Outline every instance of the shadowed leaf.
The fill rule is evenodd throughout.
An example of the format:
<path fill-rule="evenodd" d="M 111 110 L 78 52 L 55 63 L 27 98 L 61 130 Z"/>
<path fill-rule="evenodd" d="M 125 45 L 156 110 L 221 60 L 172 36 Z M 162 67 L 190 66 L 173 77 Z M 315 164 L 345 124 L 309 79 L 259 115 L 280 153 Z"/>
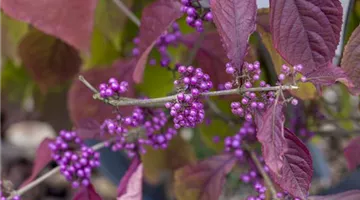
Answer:
<path fill-rule="evenodd" d="M 247 53 L 249 47 L 248 42 L 250 35 L 255 31 L 256 23 L 256 10 L 257 12 L 256 0 L 212 0 L 210 4 L 211 4 L 211 10 L 214 17 L 214 21 L 223 43 L 223 46 L 227 54 L 227 56 L 231 61 L 234 66 L 239 69 L 241 68 L 244 61 L 244 58 Z"/>
<path fill-rule="evenodd" d="M 313 0 L 270 0 L 270 28 L 274 45 L 284 59 L 292 65 L 302 64 L 304 67 L 302 73 L 317 85 L 328 85 L 333 83 L 338 80 L 344 81 L 347 77 L 341 69 L 331 65 L 332 60 L 335 55 L 336 48 L 339 42 L 342 19 L 342 9 L 340 1 L 336 0 L 323 1 Z"/>
<path fill-rule="evenodd" d="M 42 90 L 45 91 L 51 86 L 55 86 L 73 78 L 73 76 L 80 70 L 81 60 L 77 51 L 73 48 L 60 40 L 34 29 L 34 30 L 28 32 L 21 42 L 18 49 L 20 57 L 24 65 L 34 79 Z"/>
<path fill-rule="evenodd" d="M 260 9 L 258 10 L 257 19 L 257 32 L 259 32 L 263 43 L 268 51 L 270 55 L 275 69 L 277 74 L 281 74 L 281 68 L 283 64 L 290 66 L 281 56 L 276 50 L 273 45 L 273 42 L 271 36 L 270 30 L 269 13 L 269 9 L 265 8 L 267 9 Z M 290 90 L 289 92 L 293 95 L 303 100 L 312 99 L 316 97 L 316 90 L 315 86 L 311 83 L 307 82 L 307 83 L 300 82 L 298 83 L 299 89 L 295 90 Z"/>
<path fill-rule="evenodd" d="M 93 99 L 93 92 L 88 88 L 81 82 L 76 78 L 73 82 L 69 90 L 68 95 L 68 108 L 70 117 L 74 124 L 78 127 L 82 127 L 83 123 L 91 118 L 99 123 L 102 123 L 105 118 L 111 118 L 115 117 L 114 108 L 100 101 Z M 120 81 L 127 81 L 129 84 L 129 90 L 123 95 L 126 97 L 135 97 L 134 84 L 131 75 L 133 71 L 134 61 L 132 60 L 118 60 L 113 63 L 111 67 L 101 68 L 94 68 L 90 70 L 79 73 L 91 84 L 96 88 L 101 83 L 107 82 L 109 78 L 113 77 Z M 121 107 L 120 109 L 121 113 L 126 114 L 131 113 L 131 107 Z"/>
<path fill-rule="evenodd" d="M 292 195 L 301 199 L 306 199 L 310 185 L 313 172 L 311 156 L 307 148 L 296 135 L 291 132 L 287 129 L 284 129 L 284 116 L 282 112 L 282 105 L 278 104 L 277 105 L 273 104 L 263 113 L 258 113 L 256 116 L 256 123 L 258 130 L 257 137 L 262 146 L 263 155 L 266 165 L 270 168 L 270 173 L 275 182 L 284 190 L 288 191 Z"/>
<path fill-rule="evenodd" d="M 138 157 L 134 158 L 126 173 L 121 180 L 118 189 L 118 195 L 117 200 L 142 200 L 142 189 L 143 165 L 140 160 Z"/>
<path fill-rule="evenodd" d="M 222 44 L 220 40 L 220 35 L 216 32 L 211 32 L 206 34 L 205 34 L 204 38 L 197 53 L 195 58 L 198 64 L 198 67 L 202 68 L 207 74 L 209 74 L 213 83 L 215 88 L 220 84 L 223 84 L 228 81 L 231 80 L 232 76 L 226 73 L 225 68 L 226 63 L 229 61 L 226 56 L 226 54 L 223 48 L 219 48 Z M 189 34 L 184 36 L 182 40 L 189 48 L 193 48 L 194 44 L 199 40 L 199 33 Z"/>
<path fill-rule="evenodd" d="M 73 198 L 73 200 L 102 200 L 102 199 L 99 195 L 95 190 L 92 184 L 88 185 L 90 186 L 84 187 L 83 187 L 77 192 Z"/>
<path fill-rule="evenodd" d="M 347 161 L 348 169 L 350 170 L 354 170 L 358 167 L 360 166 L 360 157 L 359 153 L 360 151 L 360 137 L 355 137 L 357 138 L 352 139 L 345 149 L 344 150 L 344 154 Z"/>
<path fill-rule="evenodd" d="M 255 122 L 258 130 L 257 134 L 257 138 L 262 145 L 262 149 L 263 155 L 265 162 L 272 171 L 276 174 L 280 174 L 282 168 L 284 164 L 281 158 L 283 149 L 285 145 L 284 126 L 285 119 L 282 111 L 283 107 L 280 102 L 271 106 L 263 113 L 257 113 L 255 118 Z"/>
<path fill-rule="evenodd" d="M 188 165 L 184 167 L 177 170 L 175 174 L 175 192 L 177 199 L 182 200 L 218 200 L 222 191 L 222 189 L 225 183 L 225 178 L 227 174 L 231 171 L 233 167 L 237 160 L 231 155 L 225 154 L 214 156 L 209 158 L 192 165 Z"/>
<path fill-rule="evenodd" d="M 162 175 L 166 174 L 166 172 L 172 172 L 179 168 L 189 164 L 194 164 L 196 160 L 195 153 L 192 146 L 187 142 L 179 136 L 172 139 L 167 149 L 163 150 L 155 150 L 151 148 L 147 148 L 147 154 L 141 155 L 141 159 L 143 163 L 144 167 L 144 176 L 147 181 L 152 184 L 157 184 L 160 180 Z"/>
<path fill-rule="evenodd" d="M 349 87 L 349 91 L 354 95 L 359 95 L 360 93 L 360 26 L 358 26 L 352 34 L 346 46 L 344 51 L 343 56 L 341 63 L 341 66 L 344 70 L 354 85 L 352 86 L 354 87 Z"/>
<path fill-rule="evenodd" d="M 138 83 L 142 81 L 144 70 L 148 57 L 156 41 L 169 27 L 174 21 L 182 16 L 182 14 L 180 11 L 180 2 L 173 0 L 157 0 L 157 1 L 147 6 L 143 11 L 141 20 L 141 24 L 139 34 L 139 38 L 140 42 L 138 46 L 140 51 L 140 53 L 135 68 L 133 76 L 134 80 Z"/>
<path fill-rule="evenodd" d="M 35 158 L 31 175 L 29 178 L 24 181 L 20 187 L 20 188 L 23 187 L 33 181 L 41 171 L 44 168 L 49 164 L 52 159 L 51 156 L 51 151 L 48 146 L 51 141 L 52 143 L 53 139 L 45 138 L 40 144 L 36 152 Z"/>
<path fill-rule="evenodd" d="M 309 200 L 359 200 L 360 198 L 360 190 L 352 190 L 344 192 L 338 194 L 322 196 L 313 196 L 309 197 Z"/>
<path fill-rule="evenodd" d="M 75 0 L 77 1 L 69 0 L 45 1 L 19 0 L 3 0 L 1 3 L 1 7 L 6 14 L 18 20 L 26 22 L 46 33 L 61 39 L 79 50 L 88 50 L 90 44 L 90 40 L 93 27 L 93 19 L 97 0 Z"/>

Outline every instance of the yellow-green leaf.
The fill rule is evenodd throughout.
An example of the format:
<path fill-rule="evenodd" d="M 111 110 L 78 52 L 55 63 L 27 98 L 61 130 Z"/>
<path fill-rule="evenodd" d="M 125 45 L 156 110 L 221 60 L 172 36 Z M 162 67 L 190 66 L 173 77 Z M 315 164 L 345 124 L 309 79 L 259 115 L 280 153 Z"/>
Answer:
<path fill-rule="evenodd" d="M 162 174 L 167 171 L 174 171 L 179 168 L 189 164 L 193 164 L 196 162 L 196 158 L 195 153 L 191 145 L 179 136 L 172 139 L 167 149 L 163 150 L 155 150 L 150 147 L 146 148 L 147 153 L 141 156 L 142 161 L 144 166 L 144 176 L 146 180 L 150 183 L 155 184 L 159 182 Z"/>

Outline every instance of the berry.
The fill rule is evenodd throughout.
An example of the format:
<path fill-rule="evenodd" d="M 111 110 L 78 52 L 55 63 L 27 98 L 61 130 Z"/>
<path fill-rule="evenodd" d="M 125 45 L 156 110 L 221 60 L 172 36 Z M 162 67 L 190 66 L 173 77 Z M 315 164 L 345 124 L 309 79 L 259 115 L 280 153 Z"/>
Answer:
<path fill-rule="evenodd" d="M 59 135 L 54 142 L 49 143 L 49 147 L 52 153 L 52 157 L 57 163 L 60 167 L 60 172 L 68 181 L 72 183 L 72 188 L 77 188 L 81 185 L 85 186 L 89 185 L 89 181 L 91 177 L 91 173 L 92 169 L 100 166 L 100 162 L 99 160 L 100 156 L 99 152 L 95 152 L 92 148 L 86 146 L 83 142 L 77 135 L 76 131 L 66 131 L 62 130 Z"/>
<path fill-rule="evenodd" d="M 165 105 L 166 108 L 170 109 L 170 115 L 173 116 L 173 120 L 175 129 L 183 127 L 195 127 L 195 125 L 203 121 L 205 117 L 205 113 L 203 104 L 201 101 L 201 93 L 209 91 L 212 87 L 212 82 L 208 79 L 210 79 L 209 75 L 205 74 L 200 68 L 195 68 L 191 66 L 186 67 L 184 66 L 179 66 L 178 71 L 181 76 L 179 80 L 177 80 L 177 84 L 174 85 L 184 92 L 177 93 L 177 98 L 176 102 L 167 102 Z"/>

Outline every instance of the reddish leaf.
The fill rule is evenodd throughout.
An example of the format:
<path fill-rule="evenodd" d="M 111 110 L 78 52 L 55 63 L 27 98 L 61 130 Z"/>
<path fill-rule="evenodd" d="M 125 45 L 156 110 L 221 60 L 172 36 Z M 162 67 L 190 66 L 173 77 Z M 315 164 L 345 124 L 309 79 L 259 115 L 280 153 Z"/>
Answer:
<path fill-rule="evenodd" d="M 119 185 L 118 190 L 117 200 L 141 200 L 142 198 L 142 191 L 143 165 L 138 157 L 134 158 L 129 168 L 126 173 L 122 178 Z"/>
<path fill-rule="evenodd" d="M 50 86 L 55 86 L 73 78 L 73 77 L 79 70 L 81 63 L 81 59 L 77 51 L 73 48 L 60 40 L 36 30 L 32 30 L 27 34 L 21 42 L 19 46 L 19 54 L 25 66 L 31 75 L 39 85 L 39 87 L 45 92 Z"/>
<path fill-rule="evenodd" d="M 200 66 L 197 66 L 201 68 L 208 74 L 209 74 L 214 85 L 216 88 L 220 84 L 222 84 L 230 80 L 232 76 L 227 74 L 225 71 L 225 65 L 228 61 L 225 51 L 221 48 L 218 47 L 222 45 L 221 44 L 220 37 L 217 32 L 212 32 L 205 34 L 204 39 L 198 51 L 197 50 L 196 60 Z M 188 45 L 191 49 L 198 39 L 200 34 L 196 33 L 190 34 L 184 36 L 182 40 L 187 45 Z"/>
<path fill-rule="evenodd" d="M 138 83 L 142 81 L 144 70 L 147 60 L 148 56 L 152 49 L 156 41 L 169 27 L 174 21 L 182 16 L 182 14 L 180 11 L 180 2 L 173 0 L 158 0 L 145 8 L 144 9 L 142 15 L 140 28 L 139 33 L 140 44 L 139 45 L 140 55 L 137 62 L 133 76 L 134 80 Z"/>
<path fill-rule="evenodd" d="M 360 148 L 360 137 L 358 137 L 353 139 L 352 139 L 345 149 L 344 150 L 344 154 L 347 161 L 348 169 L 350 170 L 354 170 L 358 167 L 360 166 L 360 154 L 359 156 Z"/>
<path fill-rule="evenodd" d="M 41 171 L 42 169 L 46 167 L 48 163 L 52 160 L 51 153 L 51 152 L 48 146 L 51 141 L 52 143 L 53 139 L 51 139 L 47 138 L 42 141 L 37 149 L 35 158 L 31 175 L 29 178 L 24 181 L 20 187 L 20 188 L 23 187 L 33 181 L 36 177 Z"/>
<path fill-rule="evenodd" d="M 302 142 L 296 135 L 291 132 L 287 129 L 285 129 L 285 137 L 286 141 L 285 146 L 282 153 L 281 152 L 283 162 L 283 166 L 279 175 L 277 175 L 271 172 L 271 174 L 275 181 L 284 190 L 288 191 L 292 195 L 301 199 L 306 200 L 310 186 L 313 173 L 312 166 L 312 161 L 310 153 L 306 146 Z"/>
<path fill-rule="evenodd" d="M 94 120 L 98 122 L 98 123 L 102 123 L 104 119 L 116 117 L 113 112 L 114 108 L 99 101 L 92 98 L 93 94 L 91 90 L 84 85 L 83 83 L 76 79 L 72 84 L 68 94 L 68 108 L 70 115 L 71 119 L 77 127 L 82 127 L 84 122 L 88 120 Z M 133 81 L 131 75 L 133 72 L 134 61 L 132 60 L 122 61 L 124 60 L 117 60 L 111 67 L 103 68 L 94 68 L 85 72 L 81 73 L 85 78 L 89 82 L 96 88 L 100 83 L 107 82 L 110 77 L 114 77 L 120 81 L 128 81 L 129 85 L 129 90 L 123 96 L 130 97 L 134 97 L 135 93 Z M 127 114 L 131 111 L 131 107 L 121 107 L 120 110 L 122 113 Z"/>
<path fill-rule="evenodd" d="M 360 26 L 358 26 L 354 31 L 351 36 L 345 48 L 343 55 L 342 61 L 341 62 L 341 66 L 344 70 L 354 85 L 354 86 L 349 88 L 351 93 L 355 95 L 359 95 L 360 93 Z"/>
<path fill-rule="evenodd" d="M 256 25 L 256 10 L 257 12 L 256 0 L 211 0 L 211 9 L 214 17 L 214 21 L 218 31 L 222 39 L 223 45 L 228 57 L 236 68 L 241 69 L 244 59 L 248 49 L 248 41 L 251 34 L 255 31 Z"/>
<path fill-rule="evenodd" d="M 282 158 L 281 160 L 283 150 L 285 145 L 284 126 L 285 119 L 282 111 L 283 107 L 279 102 L 278 104 L 274 104 L 267 109 L 265 113 L 258 113 L 255 120 L 258 131 L 257 134 L 257 138 L 262 145 L 262 150 L 265 161 L 268 166 L 275 174 L 279 175 L 284 164 Z"/>
<path fill-rule="evenodd" d="M 270 170 L 271 175 L 275 181 L 282 189 L 287 191 L 294 196 L 302 199 L 306 199 L 310 185 L 313 172 L 312 169 L 312 162 L 310 153 L 304 144 L 292 133 L 288 129 L 284 129 L 284 116 L 282 112 L 282 107 L 279 103 L 278 105 L 273 105 L 268 108 L 266 112 L 262 113 L 262 116 L 256 115 L 256 122 L 258 130 L 257 136 L 259 141 L 262 145 L 263 156 L 266 163 Z"/>
<path fill-rule="evenodd" d="M 338 194 L 322 196 L 313 196 L 309 197 L 309 200 L 359 200 L 360 198 L 360 190 L 352 190 L 344 192 Z"/>
<path fill-rule="evenodd" d="M 300 64 L 304 65 L 303 73 L 314 83 L 320 85 L 325 84 L 327 85 L 339 80 L 347 78 L 340 68 L 330 67 L 330 64 L 334 56 L 337 45 L 339 41 L 342 21 L 342 8 L 339 0 L 329 0 L 325 1 L 313 0 L 270 0 L 270 27 L 275 47 L 286 61 L 293 65 Z M 317 82 L 320 77 L 321 81 Z"/>
<path fill-rule="evenodd" d="M 175 192 L 177 199 L 182 200 L 218 200 L 222 191 L 222 189 L 225 183 L 225 176 L 231 171 L 233 167 L 237 160 L 231 155 L 225 154 L 214 156 L 193 165 L 188 165 L 176 171 L 175 176 Z"/>
<path fill-rule="evenodd" d="M 87 187 L 83 187 L 77 192 L 73 198 L 73 200 L 102 200 L 102 199 L 98 193 L 95 190 L 92 184 L 91 184 Z"/>
<path fill-rule="evenodd" d="M 29 23 L 41 31 L 59 38 L 71 45 L 80 50 L 89 50 L 91 35 L 93 27 L 93 21 L 94 13 L 97 2 L 97 0 L 67 0 L 45 1 L 19 0 L 3 0 L 1 3 L 1 7 L 5 13 L 18 20 Z"/>

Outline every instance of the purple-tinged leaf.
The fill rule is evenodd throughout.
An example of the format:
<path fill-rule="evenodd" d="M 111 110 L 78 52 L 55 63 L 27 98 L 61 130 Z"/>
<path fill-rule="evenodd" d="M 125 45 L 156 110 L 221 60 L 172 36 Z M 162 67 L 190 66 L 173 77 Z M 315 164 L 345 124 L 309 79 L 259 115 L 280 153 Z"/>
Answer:
<path fill-rule="evenodd" d="M 211 10 L 214 17 L 214 22 L 220 35 L 222 39 L 223 45 L 228 57 L 236 68 L 241 69 L 244 59 L 249 47 L 248 42 L 250 35 L 255 31 L 256 25 L 256 10 L 257 12 L 256 0 L 211 0 Z"/>
<path fill-rule="evenodd" d="M 312 169 L 312 162 L 310 153 L 306 147 L 296 135 L 292 133 L 287 129 L 283 127 L 284 123 L 284 116 L 282 112 L 282 105 L 278 103 L 277 105 L 274 104 L 267 109 L 264 113 L 258 113 L 256 116 L 256 123 L 258 130 L 257 137 L 262 146 L 263 155 L 266 165 L 270 168 L 270 173 L 273 179 L 282 189 L 287 191 L 292 195 L 301 199 L 306 199 L 310 185 L 313 172 Z"/>
<path fill-rule="evenodd" d="M 203 69 L 205 73 L 209 74 L 214 85 L 216 88 L 220 84 L 222 84 L 230 80 L 232 76 L 226 73 L 225 66 L 228 61 L 224 49 L 218 47 L 222 45 L 221 43 L 219 34 L 216 32 L 212 32 L 210 33 L 206 33 L 199 49 L 198 50 L 195 58 L 198 63 L 198 66 Z M 200 34 L 196 33 L 186 35 L 182 38 L 182 42 L 191 48 L 196 44 L 196 42 L 199 38 Z"/>
<path fill-rule="evenodd" d="M 41 90 L 45 92 L 50 86 L 55 86 L 73 78 L 79 71 L 81 64 L 81 59 L 77 50 L 60 40 L 49 35 L 47 35 L 35 29 L 31 30 L 33 31 L 28 32 L 21 42 L 18 49 L 20 57 L 25 67 L 29 72 L 29 73 L 38 84 Z"/>
<path fill-rule="evenodd" d="M 284 125 L 285 119 L 284 115 L 282 111 L 283 107 L 281 103 L 277 103 L 276 105 L 274 104 L 268 108 L 264 113 L 257 113 L 255 119 L 256 125 L 258 130 L 257 134 L 257 138 L 262 145 L 262 149 L 263 155 L 265 162 L 271 170 L 275 174 L 279 175 L 284 164 L 283 162 L 282 155 L 285 146 Z"/>
<path fill-rule="evenodd" d="M 93 92 L 88 88 L 80 81 L 76 78 L 73 82 L 68 93 L 68 109 L 70 114 L 70 118 L 76 126 L 81 128 L 86 120 L 92 119 L 98 122 L 98 123 L 102 123 L 104 119 L 109 118 L 113 118 L 116 116 L 113 112 L 114 108 L 112 106 L 104 104 L 103 102 L 93 99 Z M 90 70 L 81 73 L 89 83 L 96 87 L 101 83 L 107 82 L 109 78 L 113 77 L 120 81 L 126 81 L 129 83 L 129 87 L 128 92 L 124 93 L 124 97 L 134 97 L 135 93 L 134 84 L 131 76 L 133 72 L 134 60 L 118 60 L 113 63 L 111 67 L 94 68 Z M 122 114 L 129 114 L 133 108 L 129 107 L 121 107 L 120 110 Z"/>
<path fill-rule="evenodd" d="M 140 53 L 134 71 L 133 78 L 137 84 L 142 81 L 144 70 L 147 60 L 148 56 L 152 49 L 155 44 L 156 40 L 165 32 L 174 21 L 182 16 L 180 9 L 180 2 L 173 0 L 157 0 L 157 1 L 147 6 L 143 11 L 141 19 L 141 24 L 139 32 L 139 36 L 140 42 L 138 46 Z"/>
<path fill-rule="evenodd" d="M 358 26 L 354 31 L 351 36 L 345 48 L 343 55 L 342 61 L 341 62 L 341 66 L 352 82 L 354 84 L 353 87 L 349 87 L 349 91 L 354 95 L 359 95 L 360 93 L 360 26 Z"/>
<path fill-rule="evenodd" d="M 40 144 L 36 151 L 36 154 L 31 175 L 29 178 L 24 181 L 20 187 L 20 188 L 23 187 L 33 181 L 41 171 L 44 168 L 49 164 L 52 159 L 51 155 L 51 151 L 48 146 L 51 141 L 52 143 L 53 139 L 45 138 Z"/>
<path fill-rule="evenodd" d="M 352 190 L 348 191 L 336 194 L 323 196 L 313 196 L 309 197 L 309 200 L 359 200 L 360 198 L 360 190 Z"/>
<path fill-rule="evenodd" d="M 304 67 L 302 73 L 308 77 L 310 81 L 318 85 L 329 84 L 346 79 L 345 75 L 340 68 L 332 67 L 330 64 L 335 55 L 335 51 L 339 41 L 342 21 L 342 8 L 339 0 L 329 0 L 325 1 L 313 0 L 270 0 L 270 27 L 274 44 L 275 47 L 286 61 L 293 65 L 302 64 Z M 320 77 L 321 81 L 317 82 Z"/>
<path fill-rule="evenodd" d="M 82 187 L 75 195 L 73 198 L 73 200 L 102 200 L 102 199 L 98 193 L 95 190 L 92 184 L 90 184 L 90 185 L 86 187 Z"/>
<path fill-rule="evenodd" d="M 138 157 L 137 157 L 133 159 L 131 164 L 129 168 L 125 174 L 122 178 L 119 185 L 118 190 L 117 200 L 142 200 L 142 196 L 143 170 L 143 165 Z"/>
<path fill-rule="evenodd" d="M 351 140 L 350 142 L 344 150 L 344 155 L 347 161 L 348 169 L 350 170 L 354 170 L 358 167 L 360 166 L 360 153 L 359 155 L 360 149 L 360 136 Z"/>
<path fill-rule="evenodd" d="M 302 142 L 296 135 L 285 128 L 284 134 L 286 141 L 282 154 L 283 166 L 279 175 L 270 172 L 273 178 L 279 185 L 282 189 L 288 191 L 292 195 L 301 199 L 306 200 L 310 186 L 313 173 L 312 165 L 312 161 L 310 153 L 306 146 Z"/>
<path fill-rule="evenodd" d="M 93 26 L 93 21 L 95 9 L 97 4 L 97 0 L 69 0 L 43 1 L 21 0 L 3 0 L 1 3 L 1 7 L 5 13 L 14 18 L 28 23 L 40 30 L 50 35 L 57 37 L 76 48 L 80 50 L 89 50 L 90 42 Z"/>
<path fill-rule="evenodd" d="M 222 191 L 222 189 L 225 183 L 225 178 L 227 174 L 231 171 L 233 167 L 237 160 L 231 155 L 227 154 L 223 154 L 221 155 L 214 156 L 193 165 L 188 165 L 182 168 L 178 169 L 175 173 L 175 192 L 177 199 L 182 200 L 218 200 Z"/>

